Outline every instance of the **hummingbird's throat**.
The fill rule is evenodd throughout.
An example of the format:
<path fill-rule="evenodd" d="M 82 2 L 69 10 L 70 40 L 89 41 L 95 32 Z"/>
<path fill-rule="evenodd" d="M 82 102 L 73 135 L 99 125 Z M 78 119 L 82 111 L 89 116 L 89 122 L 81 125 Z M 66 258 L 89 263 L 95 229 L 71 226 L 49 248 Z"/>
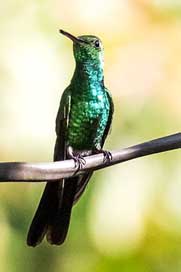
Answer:
<path fill-rule="evenodd" d="M 102 86 L 103 80 L 104 79 L 103 72 L 103 66 L 97 63 L 87 62 L 85 63 L 76 63 L 76 66 L 74 74 L 72 80 L 72 82 L 76 82 L 80 87 L 81 89 L 82 85 L 86 86 L 86 87 L 82 89 L 87 89 L 89 92 L 90 90 L 88 89 L 97 88 L 97 86 Z"/>

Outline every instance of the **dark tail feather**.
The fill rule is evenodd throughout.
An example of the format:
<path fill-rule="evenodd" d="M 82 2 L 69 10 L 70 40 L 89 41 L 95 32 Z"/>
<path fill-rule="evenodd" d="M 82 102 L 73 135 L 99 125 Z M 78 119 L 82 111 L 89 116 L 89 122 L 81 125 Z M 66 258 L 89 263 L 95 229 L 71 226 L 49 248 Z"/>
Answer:
<path fill-rule="evenodd" d="M 75 177 L 65 180 L 64 185 L 62 201 L 61 202 L 58 211 L 56 215 L 53 219 L 48 228 L 47 235 L 47 239 L 49 243 L 59 245 L 63 243 L 66 237 L 68 230 L 70 221 L 71 213 L 72 208 L 76 191 L 77 184 L 79 177 Z"/>
<path fill-rule="evenodd" d="M 88 173 L 82 176 L 75 177 L 60 181 L 51 183 L 47 183 L 38 207 L 33 219 L 28 233 L 27 240 L 27 244 L 30 246 L 35 246 L 39 244 L 46 234 L 49 243 L 58 245 L 62 244 L 65 240 L 68 230 L 70 221 L 72 206 L 76 202 L 83 192 L 89 180 L 92 173 Z"/>
<path fill-rule="evenodd" d="M 33 219 L 28 233 L 27 240 L 27 244 L 34 247 L 40 243 L 44 237 L 47 231 L 48 227 L 49 224 L 55 216 L 55 214 L 57 211 L 61 201 L 62 189 L 62 181 L 57 181 L 59 182 L 47 183 L 38 207 Z"/>

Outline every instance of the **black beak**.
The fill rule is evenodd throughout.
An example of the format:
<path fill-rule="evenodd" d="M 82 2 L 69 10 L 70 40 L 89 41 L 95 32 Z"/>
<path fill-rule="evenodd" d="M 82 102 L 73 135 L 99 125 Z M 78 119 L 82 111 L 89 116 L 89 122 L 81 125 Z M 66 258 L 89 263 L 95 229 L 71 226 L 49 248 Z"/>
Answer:
<path fill-rule="evenodd" d="M 87 43 L 85 41 L 81 39 L 76 37 L 69 33 L 61 29 L 60 28 L 59 32 L 64 35 L 70 39 L 75 43 Z"/>

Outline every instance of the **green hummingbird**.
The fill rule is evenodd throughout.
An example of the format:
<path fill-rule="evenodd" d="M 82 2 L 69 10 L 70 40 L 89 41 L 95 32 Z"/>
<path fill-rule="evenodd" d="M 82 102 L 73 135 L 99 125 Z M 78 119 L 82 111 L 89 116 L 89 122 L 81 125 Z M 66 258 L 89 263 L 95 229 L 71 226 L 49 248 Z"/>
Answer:
<path fill-rule="evenodd" d="M 103 46 L 101 41 L 98 37 L 91 35 L 85 35 L 76 37 L 66 31 L 60 30 L 60 33 L 64 35 L 73 41 L 73 51 L 76 64 L 74 73 L 70 84 L 65 90 L 62 95 L 56 121 L 56 131 L 57 137 L 54 152 L 54 161 L 64 160 L 70 158 L 74 159 L 79 168 L 84 162 L 83 157 L 89 155 L 103 152 L 106 159 L 110 159 L 109 152 L 102 150 L 103 146 L 111 125 L 113 112 L 113 104 L 112 99 L 107 89 L 104 84 L 103 63 Z M 84 191 L 94 171 L 90 170 L 87 173 L 54 182 L 47 182 L 46 186 L 30 227 L 27 238 L 27 244 L 30 246 L 36 246 L 42 241 L 45 235 L 49 243 L 59 245 L 63 243 L 66 237 L 68 231 L 72 207 L 80 197 Z"/>

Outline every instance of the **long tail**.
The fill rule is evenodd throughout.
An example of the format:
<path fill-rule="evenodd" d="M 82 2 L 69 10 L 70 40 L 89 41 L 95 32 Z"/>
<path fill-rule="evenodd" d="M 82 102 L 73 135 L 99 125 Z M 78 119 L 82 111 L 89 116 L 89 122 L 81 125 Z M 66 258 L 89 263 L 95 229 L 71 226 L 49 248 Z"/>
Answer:
<path fill-rule="evenodd" d="M 77 184 L 78 180 L 78 177 L 74 177 L 66 180 L 64 186 L 62 200 L 59 207 L 58 207 L 56 215 L 54 217 L 50 223 L 48 227 L 47 233 L 46 238 L 47 236 L 47 241 L 51 244 L 61 245 L 64 242 L 67 235 L 68 230 L 70 221 L 71 213 L 72 208 L 76 191 Z"/>
<path fill-rule="evenodd" d="M 40 243 L 46 234 L 49 243 L 59 245 L 63 243 L 66 237 L 68 230 L 70 221 L 72 206 L 79 198 L 82 194 L 93 172 L 89 172 L 84 175 L 75 177 L 51 183 L 47 183 L 38 207 L 33 219 L 28 233 L 27 240 L 27 244 L 34 247 Z"/>
<path fill-rule="evenodd" d="M 48 229 L 49 224 L 55 216 L 56 213 L 60 202 L 62 197 L 63 187 L 63 180 L 61 181 L 51 183 L 47 183 L 34 217 L 30 226 L 27 238 L 27 243 L 29 246 L 33 246 L 33 247 L 39 244 L 43 239 Z"/>

